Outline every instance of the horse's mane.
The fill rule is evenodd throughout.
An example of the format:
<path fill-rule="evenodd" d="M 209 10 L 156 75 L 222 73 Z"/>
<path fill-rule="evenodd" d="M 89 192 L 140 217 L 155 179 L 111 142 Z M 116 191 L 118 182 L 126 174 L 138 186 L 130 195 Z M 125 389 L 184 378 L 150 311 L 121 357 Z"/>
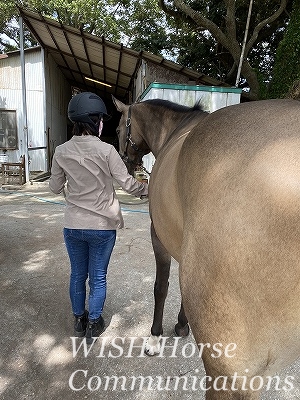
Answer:
<path fill-rule="evenodd" d="M 158 99 L 150 99 L 143 102 L 153 106 L 162 107 L 163 107 L 176 112 L 185 112 L 183 113 L 194 111 L 200 111 L 204 112 L 203 108 L 202 107 L 199 102 L 196 102 L 194 106 L 190 107 L 182 105 L 172 102 L 168 100 Z"/>

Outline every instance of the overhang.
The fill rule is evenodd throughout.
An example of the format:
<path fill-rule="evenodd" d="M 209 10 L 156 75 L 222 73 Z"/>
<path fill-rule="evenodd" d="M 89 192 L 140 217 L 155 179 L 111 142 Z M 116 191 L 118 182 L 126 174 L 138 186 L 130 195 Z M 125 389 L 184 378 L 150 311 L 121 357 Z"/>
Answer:
<path fill-rule="evenodd" d="M 116 44 L 107 40 L 103 37 L 98 37 L 75 28 L 63 24 L 34 12 L 20 8 L 20 14 L 25 24 L 39 43 L 53 58 L 70 84 L 82 90 L 93 91 L 106 98 L 112 94 L 121 100 L 128 101 L 129 94 L 132 89 L 137 70 L 143 60 L 162 66 L 167 69 L 181 74 L 200 85 L 225 86 L 222 82 L 203 74 L 185 67 L 161 57 L 145 51 L 135 51 L 120 44 Z M 103 84 L 92 81 L 101 81 Z"/>

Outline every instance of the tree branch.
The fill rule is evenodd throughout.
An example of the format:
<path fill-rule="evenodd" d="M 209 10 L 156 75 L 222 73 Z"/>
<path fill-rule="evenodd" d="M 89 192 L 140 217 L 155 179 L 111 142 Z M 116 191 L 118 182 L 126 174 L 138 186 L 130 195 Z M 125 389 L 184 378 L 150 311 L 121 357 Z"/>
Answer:
<path fill-rule="evenodd" d="M 236 72 L 237 68 L 235 61 L 232 65 L 231 69 L 230 70 L 227 74 L 227 80 L 231 81 L 236 76 Z"/>
<path fill-rule="evenodd" d="M 234 38 L 232 39 L 236 39 L 236 24 L 235 5 L 236 1 L 234 0 L 224 0 L 227 6 L 226 23 L 226 25 L 228 36 Z"/>
<path fill-rule="evenodd" d="M 201 13 L 196 11 L 186 4 L 184 1 L 180 0 L 174 0 L 173 2 L 175 6 L 190 17 L 197 25 L 202 27 L 206 29 L 215 37 L 217 41 L 223 45 L 224 47 L 228 48 L 230 43 L 229 43 L 228 39 L 222 30 L 214 23 L 210 20 L 204 17 Z"/>
<path fill-rule="evenodd" d="M 159 0 L 158 5 L 159 3 L 160 8 L 166 13 L 171 16 L 176 17 L 174 18 L 178 18 L 179 14 L 179 13 L 170 7 L 167 6 L 164 2 L 164 0 Z"/>
<path fill-rule="evenodd" d="M 186 14 L 181 11 L 178 11 L 173 8 L 166 5 L 164 1 L 165 0 L 159 0 L 158 3 L 160 7 L 165 13 L 178 20 L 179 19 L 183 20 L 184 22 L 188 23 L 198 29 L 204 30 L 206 28 L 197 25 L 197 23 L 191 18 Z"/>
<path fill-rule="evenodd" d="M 289 0 L 281 0 L 280 8 L 269 17 L 262 21 L 254 28 L 253 33 L 251 37 L 246 45 L 245 50 L 245 57 L 247 57 L 247 55 L 253 46 L 258 37 L 258 36 L 260 32 L 265 26 L 274 22 L 284 11 Z"/>

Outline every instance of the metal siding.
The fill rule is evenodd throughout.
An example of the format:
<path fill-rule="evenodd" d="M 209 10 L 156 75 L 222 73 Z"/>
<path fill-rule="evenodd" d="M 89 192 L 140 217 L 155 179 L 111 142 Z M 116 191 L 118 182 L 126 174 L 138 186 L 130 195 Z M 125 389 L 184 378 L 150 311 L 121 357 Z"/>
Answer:
<path fill-rule="evenodd" d="M 228 88 L 224 87 L 200 86 L 175 85 L 169 84 L 152 83 L 141 96 L 143 101 L 150 99 L 161 98 L 159 99 L 169 100 L 173 102 L 191 107 L 199 102 L 205 111 L 212 112 L 229 105 L 240 103 L 241 90 L 239 89 Z"/>
<path fill-rule="evenodd" d="M 47 158 L 51 157 L 56 146 L 67 140 L 67 106 L 71 96 L 71 88 L 64 76 L 51 56 L 46 55 L 44 63 L 44 52 L 39 48 L 25 52 L 25 68 L 26 88 L 28 131 L 28 153 L 30 161 L 29 171 L 47 171 L 50 160 Z M 7 152 L 10 162 L 18 162 L 21 155 L 23 131 L 22 98 L 20 53 L 13 53 L 7 58 L 0 60 L 0 108 L 13 110 L 17 110 L 18 144 L 18 150 Z M 48 141 L 50 145 L 50 151 L 48 151 Z"/>
<path fill-rule="evenodd" d="M 26 95 L 27 99 L 28 125 L 28 141 L 31 147 L 40 147 L 46 145 L 44 138 L 43 86 L 42 60 L 41 55 L 41 48 L 34 50 L 25 52 Z M 4 109 L 11 109 L 17 111 L 18 143 L 18 150 L 7 152 L 10 162 L 18 162 L 21 155 L 23 131 L 22 98 L 21 69 L 20 58 L 20 53 L 10 54 L 8 58 L 0 60 L 0 107 Z M 33 152 L 28 153 L 31 161 L 30 166 L 30 170 L 45 170 L 45 157 L 35 156 Z"/>

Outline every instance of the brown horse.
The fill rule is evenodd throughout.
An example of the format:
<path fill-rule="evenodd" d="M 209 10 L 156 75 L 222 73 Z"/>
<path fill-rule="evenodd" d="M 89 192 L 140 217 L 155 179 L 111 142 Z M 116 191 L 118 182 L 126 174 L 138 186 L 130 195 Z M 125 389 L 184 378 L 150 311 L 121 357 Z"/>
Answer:
<path fill-rule="evenodd" d="M 298 358 L 300 351 L 300 103 L 292 100 L 273 100 L 247 103 L 224 108 L 209 115 L 196 108 L 191 109 L 160 100 L 151 100 L 127 106 L 114 98 L 116 107 L 122 114 L 118 129 L 120 150 L 130 171 L 141 162 L 141 157 L 151 150 L 156 158 L 150 181 L 149 196 L 153 243 L 157 266 L 154 318 L 147 350 L 150 355 L 159 351 L 159 338 L 162 333 L 162 314 L 168 283 L 170 255 L 178 261 L 183 309 L 180 310 L 176 332 L 180 335 L 188 334 L 187 317 L 195 339 L 201 349 L 207 378 L 206 399 L 258 399 L 263 385 L 270 385 L 275 373 Z M 277 382 L 278 390 L 290 390 L 293 386 L 293 377 L 288 377 L 282 382 Z"/>

